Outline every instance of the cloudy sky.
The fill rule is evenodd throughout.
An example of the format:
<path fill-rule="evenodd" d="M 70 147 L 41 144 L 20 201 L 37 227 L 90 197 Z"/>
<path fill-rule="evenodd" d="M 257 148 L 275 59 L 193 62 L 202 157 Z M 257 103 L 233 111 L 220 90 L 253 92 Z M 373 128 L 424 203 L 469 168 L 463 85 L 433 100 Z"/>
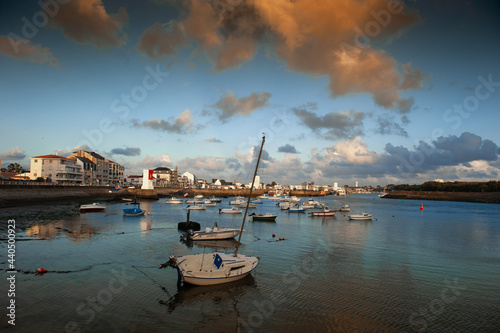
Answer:
<path fill-rule="evenodd" d="M 260 173 L 262 181 L 290 184 L 312 181 L 320 184 L 381 185 L 392 183 L 417 183 L 438 178 L 446 180 L 498 180 L 500 146 L 500 45 L 498 41 L 500 5 L 497 1 L 279 0 L 161 0 L 139 1 L 87 0 L 28 1 L 3 1 L 0 6 L 0 134 L 0 156 L 3 168 L 14 162 L 29 168 L 29 157 L 55 153 L 64 156 L 79 148 L 95 151 L 125 166 L 127 175 L 158 166 L 178 167 L 180 172 L 189 171 L 203 179 L 223 178 L 229 181 L 248 181 L 251 162 L 263 132 L 267 135 Z"/>

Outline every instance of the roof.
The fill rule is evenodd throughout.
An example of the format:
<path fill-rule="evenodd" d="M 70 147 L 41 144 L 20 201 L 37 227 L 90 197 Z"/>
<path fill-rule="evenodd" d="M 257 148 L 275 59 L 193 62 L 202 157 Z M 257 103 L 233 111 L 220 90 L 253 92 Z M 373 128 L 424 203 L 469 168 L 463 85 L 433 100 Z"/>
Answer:
<path fill-rule="evenodd" d="M 84 163 L 85 163 L 96 164 L 89 159 L 84 157 L 76 156 L 72 156 L 75 158 L 79 160 Z"/>
<path fill-rule="evenodd" d="M 32 157 L 30 158 L 36 158 L 45 159 L 56 158 L 61 159 L 68 160 L 70 159 L 57 155 L 51 154 L 49 155 L 44 155 Z"/>
<path fill-rule="evenodd" d="M 89 154 L 98 159 L 105 160 L 105 158 L 98 154 L 94 152 L 92 152 Z"/>

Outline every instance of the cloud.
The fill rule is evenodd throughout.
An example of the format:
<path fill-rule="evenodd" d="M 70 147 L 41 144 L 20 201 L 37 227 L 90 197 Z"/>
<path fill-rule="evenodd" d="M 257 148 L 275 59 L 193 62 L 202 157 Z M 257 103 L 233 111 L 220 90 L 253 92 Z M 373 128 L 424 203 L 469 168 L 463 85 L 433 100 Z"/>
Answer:
<path fill-rule="evenodd" d="M 325 138 L 347 138 L 362 134 L 362 129 L 364 113 L 360 111 L 354 111 L 340 112 L 342 111 L 328 113 L 323 116 L 319 116 L 315 113 L 307 110 L 309 108 L 315 109 L 316 107 L 314 102 L 302 107 L 293 108 L 293 111 L 305 125 L 315 132 L 321 129 L 326 129 Z"/>
<path fill-rule="evenodd" d="M 137 148 L 128 147 L 126 148 L 115 148 L 111 150 L 110 154 L 124 155 L 127 156 L 139 156 L 141 152 L 141 150 L 138 146 Z"/>
<path fill-rule="evenodd" d="M 356 137 L 351 140 L 339 141 L 333 148 L 333 152 L 343 157 L 348 163 L 357 164 L 374 164 L 377 160 L 376 153 L 368 151 L 366 142 L 361 141 L 361 137 Z"/>
<path fill-rule="evenodd" d="M 168 167 L 173 169 L 172 162 L 170 155 L 164 154 L 155 157 L 153 156 L 147 155 L 141 160 L 135 163 L 132 163 L 125 160 L 119 163 L 124 166 L 127 175 L 134 174 L 138 174 L 142 175 L 144 169 L 153 169 L 157 167 Z"/>
<path fill-rule="evenodd" d="M 85 144 L 86 145 L 79 145 L 72 147 L 74 148 L 66 149 L 57 149 L 55 152 L 56 155 L 66 157 L 70 156 L 72 153 L 78 150 L 82 150 L 91 152 L 93 151 L 92 148 Z"/>
<path fill-rule="evenodd" d="M 8 151 L 1 154 L 0 155 L 0 159 L 5 160 L 23 160 L 26 156 L 25 151 L 16 146 L 16 147 L 9 150 Z"/>
<path fill-rule="evenodd" d="M 182 31 L 181 33 L 182 26 L 177 23 L 174 23 L 166 26 L 159 23 L 155 23 L 146 30 L 140 38 L 139 43 L 136 47 L 139 51 L 151 58 L 158 58 L 167 55 L 172 55 L 177 53 L 175 48 L 183 45 L 186 41 Z"/>
<path fill-rule="evenodd" d="M 108 14 L 101 0 L 73 0 L 64 5 L 59 6 L 59 12 L 53 16 L 50 23 L 54 26 L 60 28 L 65 36 L 71 40 L 81 44 L 89 44 L 99 49 L 123 46 L 126 42 L 127 36 L 123 31 L 124 26 L 128 23 L 128 15 L 124 7 L 120 7 L 116 14 Z"/>
<path fill-rule="evenodd" d="M 301 153 L 297 151 L 295 147 L 289 144 L 287 144 L 278 148 L 278 152 L 288 153 L 293 154 L 297 154 Z"/>
<path fill-rule="evenodd" d="M 204 141 L 215 143 L 222 143 L 222 141 L 216 138 L 211 138 Z"/>
<path fill-rule="evenodd" d="M 350 0 L 342 1 L 320 0 L 314 2 L 285 0 L 267 1 L 258 0 L 211 2 L 203 0 L 193 0 L 186 3 L 180 19 L 170 22 L 166 29 L 158 22 L 144 32 L 138 47 L 143 53 L 153 58 L 164 55 L 173 55 L 176 47 L 192 42 L 194 55 L 202 53 L 212 62 L 214 70 L 221 71 L 238 67 L 253 58 L 259 46 L 264 45 L 286 63 L 286 69 L 316 77 L 327 77 L 329 90 L 332 97 L 363 93 L 370 94 L 377 105 L 403 113 L 409 112 L 414 100 L 401 97 L 401 93 L 413 89 L 420 89 L 429 76 L 422 74 L 421 70 L 412 68 L 410 63 L 400 64 L 386 52 L 374 48 L 372 44 L 392 40 L 402 35 L 405 30 L 422 21 L 417 11 L 412 9 L 402 1 L 390 13 L 387 5 L 393 3 L 386 0 Z"/>
<path fill-rule="evenodd" d="M 221 97 L 213 107 L 221 111 L 219 114 L 219 119 L 224 121 L 235 115 L 249 116 L 254 110 L 260 109 L 264 107 L 271 96 L 271 94 L 267 92 L 253 93 L 248 96 L 239 98 L 239 99 L 235 97 L 232 91 L 228 91 L 225 95 Z"/>
<path fill-rule="evenodd" d="M 150 128 L 154 130 L 181 134 L 185 134 L 188 132 L 192 132 L 199 127 L 191 124 L 192 116 L 189 109 L 186 109 L 184 112 L 172 121 L 153 119 L 146 121 L 140 122 L 136 119 L 131 120 L 132 126 L 136 128 Z"/>
<path fill-rule="evenodd" d="M 0 54 L 21 60 L 24 60 L 36 63 L 43 64 L 47 63 L 53 66 L 58 65 L 58 61 L 53 55 L 51 50 L 47 47 L 44 48 L 40 45 L 33 45 L 31 41 L 27 39 L 19 39 L 2 35 L 0 35 Z"/>
<path fill-rule="evenodd" d="M 407 132 L 401 125 L 394 121 L 394 117 L 389 115 L 378 115 L 377 120 L 378 128 L 374 131 L 377 133 L 384 135 L 397 135 L 405 137 L 409 137 Z"/>

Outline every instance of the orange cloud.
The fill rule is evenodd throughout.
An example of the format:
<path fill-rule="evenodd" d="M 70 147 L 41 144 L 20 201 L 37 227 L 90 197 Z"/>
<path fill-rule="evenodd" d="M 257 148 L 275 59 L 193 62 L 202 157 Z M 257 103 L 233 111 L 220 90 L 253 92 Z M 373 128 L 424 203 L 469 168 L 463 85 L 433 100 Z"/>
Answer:
<path fill-rule="evenodd" d="M 31 62 L 43 64 L 48 63 L 51 65 L 57 65 L 58 61 L 53 55 L 51 51 L 48 47 L 43 47 L 40 45 L 33 45 L 31 41 L 26 39 L 20 40 L 13 38 L 8 37 L 4 35 L 0 35 L 0 53 L 7 56 L 22 60 L 26 60 Z"/>
<path fill-rule="evenodd" d="M 405 113 L 411 108 L 412 100 L 402 98 L 400 93 L 412 89 L 419 89 L 427 78 L 419 69 L 412 69 L 410 64 L 399 65 L 396 60 L 384 51 L 373 48 L 373 43 L 398 37 L 409 27 L 422 21 L 418 13 L 405 5 L 402 1 L 390 0 L 319 0 L 315 1 L 265 0 L 218 0 L 216 5 L 205 0 L 193 0 L 186 2 L 189 12 L 186 19 L 172 23 L 175 29 L 164 30 L 155 44 L 151 40 L 156 28 L 151 27 L 144 33 L 139 44 L 142 52 L 150 56 L 171 55 L 180 42 L 194 41 L 196 45 L 195 53 L 203 52 L 212 62 L 215 70 L 220 71 L 237 67 L 253 58 L 259 45 L 269 45 L 281 60 L 286 62 L 287 69 L 315 76 L 327 76 L 329 80 L 329 90 L 333 97 L 349 94 L 366 93 L 371 94 L 378 105 Z"/>
<path fill-rule="evenodd" d="M 61 28 L 66 37 L 80 44 L 90 44 L 97 48 L 118 47 L 126 44 L 126 36 L 123 32 L 124 25 L 128 23 L 128 15 L 124 7 L 120 7 L 117 14 L 108 14 L 101 0 L 73 0 L 64 5 L 59 7 L 59 12 L 51 19 L 51 23 L 57 27 Z"/>

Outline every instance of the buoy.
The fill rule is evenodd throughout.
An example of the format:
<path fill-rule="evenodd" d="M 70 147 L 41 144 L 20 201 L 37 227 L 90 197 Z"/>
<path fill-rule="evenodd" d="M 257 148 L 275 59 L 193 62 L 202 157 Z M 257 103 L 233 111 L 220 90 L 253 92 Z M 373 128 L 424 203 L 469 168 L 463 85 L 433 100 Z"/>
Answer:
<path fill-rule="evenodd" d="M 43 268 L 37 268 L 36 271 L 40 273 L 44 273 L 48 271 Z"/>
<path fill-rule="evenodd" d="M 421 204 L 420 209 L 420 210 L 424 210 L 423 205 L 424 204 Z"/>
<path fill-rule="evenodd" d="M 275 238 L 277 236 L 274 234 L 272 234 L 272 237 Z"/>

